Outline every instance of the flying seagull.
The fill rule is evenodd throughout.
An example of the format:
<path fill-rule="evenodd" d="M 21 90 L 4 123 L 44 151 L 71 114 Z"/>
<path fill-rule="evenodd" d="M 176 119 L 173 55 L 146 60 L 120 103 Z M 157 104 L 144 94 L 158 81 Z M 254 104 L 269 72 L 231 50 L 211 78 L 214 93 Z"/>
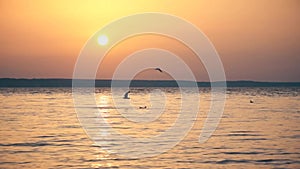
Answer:
<path fill-rule="evenodd" d="M 129 95 L 130 91 L 128 91 L 125 93 L 123 98 L 126 99 L 131 99 L 127 96 Z"/>
<path fill-rule="evenodd" d="M 163 72 L 160 68 L 156 68 L 154 69 L 162 73 Z"/>

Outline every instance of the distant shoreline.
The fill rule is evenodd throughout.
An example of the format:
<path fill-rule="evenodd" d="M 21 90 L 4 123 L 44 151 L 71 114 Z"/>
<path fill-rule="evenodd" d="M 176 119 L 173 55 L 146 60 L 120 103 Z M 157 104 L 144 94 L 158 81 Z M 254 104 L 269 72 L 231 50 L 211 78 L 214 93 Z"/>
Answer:
<path fill-rule="evenodd" d="M 72 87 L 72 79 L 26 79 L 4 78 L 0 78 L 0 87 L 4 88 L 6 87 L 10 88 L 19 87 Z M 246 81 L 240 80 L 242 81 L 227 81 L 227 87 L 300 87 L 300 82 L 268 82 L 250 81 Z M 178 87 L 176 81 L 172 80 L 134 80 L 130 82 L 130 87 Z M 95 80 L 95 87 L 111 87 L 111 80 Z M 199 87 L 210 87 L 210 82 L 197 82 Z M 179 81 L 188 86 L 190 86 L 191 82 L 187 81 Z M 124 83 L 129 81 L 123 80 L 118 80 L 118 82 Z M 217 84 L 223 82 L 212 82 Z M 81 80 L 84 81 L 90 81 L 88 80 Z"/>

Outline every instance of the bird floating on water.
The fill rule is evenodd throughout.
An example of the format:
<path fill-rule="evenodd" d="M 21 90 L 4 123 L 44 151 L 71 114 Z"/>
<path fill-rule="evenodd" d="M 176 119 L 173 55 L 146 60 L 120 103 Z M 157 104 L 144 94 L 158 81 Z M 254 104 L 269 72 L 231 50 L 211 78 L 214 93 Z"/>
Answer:
<path fill-rule="evenodd" d="M 251 98 L 250 103 L 254 103 L 254 99 L 253 101 Z"/>
<path fill-rule="evenodd" d="M 146 109 L 148 107 L 146 106 L 140 106 L 139 109 Z"/>
<path fill-rule="evenodd" d="M 162 73 L 163 72 L 160 68 L 156 68 L 154 69 Z"/>
<path fill-rule="evenodd" d="M 124 97 L 122 98 L 126 99 L 130 99 L 129 96 L 130 91 L 127 91 L 124 95 Z"/>

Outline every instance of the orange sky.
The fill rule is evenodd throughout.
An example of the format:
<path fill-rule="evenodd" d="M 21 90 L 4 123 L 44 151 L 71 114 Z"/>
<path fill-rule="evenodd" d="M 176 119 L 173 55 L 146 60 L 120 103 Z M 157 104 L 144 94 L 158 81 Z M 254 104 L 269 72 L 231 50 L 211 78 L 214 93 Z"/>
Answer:
<path fill-rule="evenodd" d="M 116 19 L 125 16 L 143 12 L 161 12 L 176 15 L 191 22 L 204 32 L 212 42 L 217 50 L 223 63 L 228 80 L 289 81 L 300 81 L 300 1 L 296 0 L 221 0 L 215 1 L 183 0 L 138 0 L 134 1 L 118 0 L 86 1 L 66 1 L 11 0 L 0 0 L 0 78 L 6 77 L 23 78 L 72 78 L 74 66 L 80 50 L 88 39 L 92 35 L 103 26 Z M 173 40 L 155 36 L 133 37 L 116 46 L 107 56 L 98 73 L 98 78 L 109 78 L 120 59 L 132 51 L 143 48 L 156 46 L 172 50 L 171 46 L 181 45 Z M 200 64 L 191 63 L 191 67 L 199 81 L 206 81 L 207 77 L 203 67 L 196 66 Z M 188 62 L 190 53 L 182 47 L 175 48 Z M 120 56 L 119 60 L 112 56 Z"/>

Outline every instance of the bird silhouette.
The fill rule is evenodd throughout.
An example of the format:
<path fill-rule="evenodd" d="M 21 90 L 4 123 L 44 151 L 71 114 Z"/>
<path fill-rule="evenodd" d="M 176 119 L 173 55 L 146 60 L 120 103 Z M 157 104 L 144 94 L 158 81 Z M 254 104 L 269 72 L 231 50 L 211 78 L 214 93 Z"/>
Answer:
<path fill-rule="evenodd" d="M 148 107 L 146 106 L 140 106 L 139 109 L 146 109 Z"/>
<path fill-rule="evenodd" d="M 162 73 L 163 72 L 160 68 L 156 68 L 154 69 Z"/>
<path fill-rule="evenodd" d="M 127 91 L 124 95 L 124 97 L 122 98 L 126 99 L 130 99 L 129 96 L 130 91 Z"/>

